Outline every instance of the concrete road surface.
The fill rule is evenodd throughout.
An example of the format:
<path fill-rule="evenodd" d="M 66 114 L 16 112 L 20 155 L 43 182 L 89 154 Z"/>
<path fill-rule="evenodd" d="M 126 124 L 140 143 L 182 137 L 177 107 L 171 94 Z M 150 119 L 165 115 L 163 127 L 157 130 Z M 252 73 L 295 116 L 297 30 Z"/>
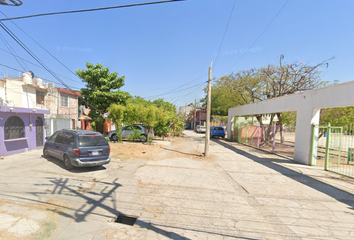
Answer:
<path fill-rule="evenodd" d="M 0 239 L 167 239 L 354 239 L 354 181 L 316 168 L 297 164 L 288 160 L 220 139 L 212 139 L 209 158 L 198 157 L 204 149 L 204 135 L 185 130 L 186 137 L 184 141 L 164 147 L 166 152 L 163 159 L 157 156 L 155 160 L 132 159 L 124 161 L 113 159 L 111 163 L 103 167 L 78 169 L 67 171 L 59 160 L 42 158 L 40 150 L 10 156 L 0 161 Z M 116 216 L 136 216 L 138 218 L 133 226 L 115 222 Z M 173 152 L 179 152 L 179 158 L 173 158 Z"/>

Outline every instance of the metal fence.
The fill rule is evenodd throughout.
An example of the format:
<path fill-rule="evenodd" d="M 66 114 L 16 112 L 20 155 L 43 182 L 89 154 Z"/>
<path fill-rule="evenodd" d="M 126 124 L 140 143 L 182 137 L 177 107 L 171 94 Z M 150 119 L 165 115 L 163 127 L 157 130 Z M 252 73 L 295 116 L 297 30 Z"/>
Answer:
<path fill-rule="evenodd" d="M 282 155 L 292 158 L 294 157 L 295 139 L 295 134 L 292 132 L 281 131 L 281 126 L 275 123 L 271 125 L 267 125 L 251 124 L 245 123 L 243 124 L 237 124 L 233 130 L 233 134 L 232 139 L 240 143 L 251 146 Z"/>
<path fill-rule="evenodd" d="M 315 125 L 313 126 L 311 158 L 311 165 L 322 166 L 327 170 L 335 172 L 350 177 L 354 177 L 354 145 L 353 124 L 347 126 L 341 127 L 323 126 L 319 126 Z"/>
<path fill-rule="evenodd" d="M 51 118 L 52 119 L 48 118 L 50 119 L 45 119 L 46 135 L 46 136 L 50 136 L 51 135 L 56 131 L 62 129 L 70 129 L 71 125 L 71 120 L 69 119 Z"/>

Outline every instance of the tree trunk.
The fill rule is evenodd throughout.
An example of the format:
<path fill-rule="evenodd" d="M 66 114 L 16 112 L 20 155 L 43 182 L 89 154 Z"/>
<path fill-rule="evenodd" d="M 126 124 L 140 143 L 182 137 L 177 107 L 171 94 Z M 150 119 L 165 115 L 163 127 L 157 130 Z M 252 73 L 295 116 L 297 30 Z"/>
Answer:
<path fill-rule="evenodd" d="M 279 128 L 280 135 L 280 139 L 281 143 L 284 143 L 285 141 L 283 129 L 282 118 L 281 113 L 277 113 Z"/>

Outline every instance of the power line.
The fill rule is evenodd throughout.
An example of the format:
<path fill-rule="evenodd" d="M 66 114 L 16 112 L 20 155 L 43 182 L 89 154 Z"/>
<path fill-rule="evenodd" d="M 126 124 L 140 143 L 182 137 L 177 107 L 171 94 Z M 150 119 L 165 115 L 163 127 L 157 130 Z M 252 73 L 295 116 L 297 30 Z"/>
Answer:
<path fill-rule="evenodd" d="M 154 98 L 165 95 L 171 93 L 175 92 L 175 90 L 176 90 L 193 82 L 194 82 L 207 75 L 208 74 L 205 74 L 191 81 L 179 86 L 179 87 L 173 89 L 167 92 L 157 95 L 146 97 L 147 98 Z"/>
<path fill-rule="evenodd" d="M 37 17 L 54 15 L 65 14 L 78 13 L 96 11 L 107 10 L 112 9 L 125 8 L 132 7 L 149 5 L 167 3 L 184 1 L 188 1 L 186 0 L 168 0 L 166 1 L 158 1 L 154 2 L 140 3 L 124 5 L 112 6 L 108 7 L 96 8 L 87 9 L 77 10 L 66 11 L 58 12 L 45 13 L 30 15 L 15 17 L 3 19 L 0 19 L 0 21 L 4 21 L 21 19 Z"/>
<path fill-rule="evenodd" d="M 44 69 L 43 67 L 32 62 L 18 56 L 16 57 L 20 59 L 21 59 L 21 60 L 31 64 L 37 67 Z M 70 78 L 64 76 L 60 74 L 56 73 L 58 76 L 62 76 L 61 77 L 77 83 L 82 83 L 82 80 L 81 82 Z M 1 48 L 0 49 L 0 50 L 5 52 L 9 54 L 14 56 L 14 54 Z M 51 81 L 50 79 L 49 81 Z"/>
<path fill-rule="evenodd" d="M 229 18 L 224 32 L 221 43 L 220 44 L 217 54 L 217 55 L 214 62 L 214 70 L 219 56 L 220 52 L 222 46 L 227 32 L 229 24 L 233 14 L 234 8 L 236 4 L 236 0 L 235 0 L 231 10 Z"/>
<path fill-rule="evenodd" d="M 276 14 L 273 18 L 264 29 L 261 33 L 252 44 L 243 54 L 236 62 L 236 63 L 231 66 L 228 70 L 232 69 L 247 53 L 255 44 L 263 35 L 274 21 L 285 7 L 288 3 L 291 0 L 287 0 Z"/>
<path fill-rule="evenodd" d="M 25 72 L 18 69 L 11 67 L 7 65 L 3 64 L 0 63 L 0 66 L 4 66 L 5 67 L 13 70 L 16 71 L 23 73 Z M 60 85 L 64 86 L 62 83 L 54 81 L 44 78 L 40 77 L 40 78 L 49 82 L 49 83 L 53 82 L 51 83 L 56 83 Z M 70 86 L 70 87 L 75 89 L 79 89 L 81 88 Z"/>
<path fill-rule="evenodd" d="M 174 104 L 179 101 L 185 97 L 194 93 L 201 90 L 202 89 L 197 89 L 197 90 L 190 92 L 175 100 L 172 104 Z"/>
<path fill-rule="evenodd" d="M 165 95 L 169 93 L 174 93 L 179 92 L 184 90 L 189 89 L 196 86 L 200 86 L 201 84 L 205 84 L 205 81 L 202 82 L 204 83 L 201 83 L 191 86 L 187 88 L 182 89 L 173 91 L 169 91 L 169 92 L 165 94 L 161 94 L 156 96 L 150 96 L 145 98 L 155 98 L 159 96 Z"/>
<path fill-rule="evenodd" d="M 21 28 L 15 23 L 12 20 L 11 22 L 18 28 L 26 35 L 32 40 L 40 47 L 52 57 L 64 67 L 70 72 L 76 76 L 76 74 L 63 63 L 53 55 L 39 43 L 29 35 Z M 7 18 L 8 18 L 6 14 L 4 14 L 1 10 L 0 12 Z"/>
<path fill-rule="evenodd" d="M 8 29 L 0 20 L 0 27 L 4 29 L 6 33 L 8 33 L 12 39 L 13 38 L 32 58 L 33 58 L 42 66 L 55 78 L 60 82 L 70 91 L 74 94 L 75 94 L 73 90 L 63 81 L 53 72 L 31 51 L 21 40 L 17 38 L 15 34 L 10 31 L 12 30 Z M 84 102 L 89 106 L 93 108 L 97 111 L 100 112 L 100 110 L 86 101 L 85 99 L 81 97 Z"/>
<path fill-rule="evenodd" d="M 23 69 L 26 71 L 25 67 L 23 65 L 24 65 L 28 68 L 26 69 L 29 69 L 27 65 L 26 65 L 22 60 L 23 66 L 20 61 L 19 62 L 18 54 L 16 52 L 6 40 L 2 35 L 1 33 L 0 36 L 4 44 L 12 55 L 22 68 Z"/>

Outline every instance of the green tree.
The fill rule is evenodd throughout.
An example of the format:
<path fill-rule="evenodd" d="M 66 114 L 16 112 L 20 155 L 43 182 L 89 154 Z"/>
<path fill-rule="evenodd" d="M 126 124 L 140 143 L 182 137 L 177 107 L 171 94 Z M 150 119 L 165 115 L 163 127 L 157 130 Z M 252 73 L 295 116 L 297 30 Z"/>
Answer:
<path fill-rule="evenodd" d="M 353 125 L 354 121 L 354 106 L 351 106 L 347 107 L 341 107 L 333 108 L 321 109 L 320 120 L 320 124 L 322 125 L 326 125 L 330 122 L 332 126 L 341 126 L 346 127 L 350 125 Z"/>
<path fill-rule="evenodd" d="M 83 100 L 79 103 L 91 109 L 89 116 L 92 118 L 97 131 L 102 131 L 104 120 L 102 114 L 106 112 L 108 107 L 113 103 L 118 104 L 124 104 L 130 98 L 130 94 L 119 89 L 124 86 L 125 76 L 119 77 L 117 72 L 110 73 L 109 69 L 104 67 L 100 64 L 93 65 L 92 63 L 86 63 L 86 68 L 88 69 L 77 70 L 76 73 L 82 80 L 82 81 L 86 83 L 85 88 L 81 88 L 81 95 L 83 96 Z"/>
<path fill-rule="evenodd" d="M 127 100 L 126 105 L 116 104 L 111 104 L 108 110 L 110 113 L 109 117 L 111 118 L 116 125 L 125 124 L 133 124 L 140 123 L 144 124 L 149 131 L 153 129 L 156 135 L 164 137 L 169 133 L 180 135 L 184 127 L 184 123 L 177 115 L 176 107 L 172 104 L 161 99 L 157 99 L 152 102 L 143 99 L 139 97 L 135 97 Z"/>
<path fill-rule="evenodd" d="M 334 58 L 323 61 L 315 65 L 306 64 L 301 62 L 284 63 L 284 57 L 282 54 L 279 59 L 279 65 L 269 65 L 263 68 L 246 70 L 224 76 L 216 81 L 212 88 L 212 112 L 219 115 L 227 115 L 228 108 L 258 102 L 269 99 L 317 88 L 327 85 L 330 82 L 321 80 L 321 74 L 320 69 L 324 67 L 328 68 L 328 61 Z M 258 121 L 265 130 L 263 135 L 265 144 L 269 143 L 272 138 L 272 127 L 265 127 L 263 123 L 264 115 L 256 115 Z M 282 113 L 270 113 L 270 125 L 272 125 L 276 115 L 278 119 L 279 129 L 282 136 L 283 129 L 282 118 Z"/>

